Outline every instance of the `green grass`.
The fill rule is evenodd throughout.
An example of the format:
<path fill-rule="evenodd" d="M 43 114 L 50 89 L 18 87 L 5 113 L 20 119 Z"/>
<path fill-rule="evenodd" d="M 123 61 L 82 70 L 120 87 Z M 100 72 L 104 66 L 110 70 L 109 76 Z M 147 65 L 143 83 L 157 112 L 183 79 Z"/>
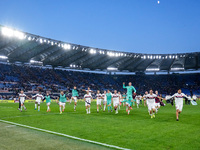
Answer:
<path fill-rule="evenodd" d="M 200 106 L 184 105 L 183 110 L 180 116 L 180 121 L 176 121 L 175 114 L 175 108 L 168 104 L 164 107 L 161 107 L 155 119 L 150 119 L 146 108 L 142 104 L 138 110 L 135 106 L 128 116 L 124 108 L 122 106 L 117 116 L 113 113 L 104 112 L 96 113 L 96 105 L 93 101 L 91 108 L 91 114 L 86 114 L 85 108 L 83 102 L 79 102 L 75 113 L 73 110 L 73 104 L 70 105 L 67 103 L 65 112 L 60 115 L 58 106 L 55 102 L 51 104 L 51 112 L 47 113 L 46 110 L 46 104 L 42 103 L 40 112 L 34 110 L 34 103 L 25 103 L 27 110 L 22 112 L 17 111 L 18 104 L 0 103 L 0 119 L 31 126 L 49 130 L 91 140 L 127 148 L 134 149 L 156 149 L 160 150 L 165 149 L 200 149 L 200 119 L 199 115 Z"/>

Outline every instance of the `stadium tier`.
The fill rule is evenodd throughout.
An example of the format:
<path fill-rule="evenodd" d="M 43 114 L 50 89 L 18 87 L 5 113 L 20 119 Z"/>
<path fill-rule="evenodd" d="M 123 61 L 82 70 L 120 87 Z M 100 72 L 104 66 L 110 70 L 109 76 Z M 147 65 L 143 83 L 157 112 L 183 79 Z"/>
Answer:
<path fill-rule="evenodd" d="M 94 91 L 99 90 L 103 91 L 104 90 L 110 89 L 111 91 L 116 90 L 124 92 L 122 85 L 123 82 L 129 83 L 127 82 L 131 81 L 136 88 L 139 93 L 144 94 L 145 91 L 150 89 L 157 90 L 163 94 L 172 94 L 176 92 L 178 88 L 182 88 L 182 91 L 187 94 L 195 93 L 196 95 L 200 95 L 200 74 L 186 74 L 156 75 L 117 75 L 101 74 L 81 72 L 53 69 L 25 66 L 10 65 L 4 64 L 0 64 L 0 87 L 1 99 L 13 99 L 13 97 L 17 95 L 22 88 L 25 92 L 29 92 L 30 94 L 34 93 L 39 90 L 46 91 L 52 91 L 52 93 L 59 93 L 60 89 L 66 91 L 70 96 L 73 86 L 77 86 L 78 90 L 80 94 L 80 98 L 83 98 L 84 93 L 83 89 L 90 87 Z"/>

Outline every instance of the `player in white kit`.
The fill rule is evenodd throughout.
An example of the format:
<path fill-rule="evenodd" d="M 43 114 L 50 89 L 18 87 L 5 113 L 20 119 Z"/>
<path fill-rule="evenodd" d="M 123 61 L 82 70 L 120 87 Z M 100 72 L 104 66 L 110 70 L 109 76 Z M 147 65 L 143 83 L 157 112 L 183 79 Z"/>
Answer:
<path fill-rule="evenodd" d="M 40 91 L 38 95 L 37 93 L 34 97 L 33 95 L 32 98 L 36 98 L 35 105 L 35 109 L 33 110 L 36 110 L 37 109 L 37 105 L 38 105 L 38 111 L 40 111 L 40 104 L 41 102 L 44 98 L 42 94 L 41 93 Z"/>
<path fill-rule="evenodd" d="M 134 98 L 136 98 L 137 108 L 139 108 L 140 101 L 142 98 L 142 96 L 140 95 L 138 95 Z"/>
<path fill-rule="evenodd" d="M 105 112 L 107 100 L 106 93 L 106 91 L 104 91 L 104 93 L 102 95 L 104 108 L 103 111 Z"/>
<path fill-rule="evenodd" d="M 26 97 L 27 97 L 25 93 L 24 95 L 24 91 L 22 90 L 19 95 L 19 101 L 21 102 L 21 106 L 20 110 L 22 113 L 22 108 L 23 106 L 25 111 L 26 109 L 26 108 L 24 104 Z"/>
<path fill-rule="evenodd" d="M 101 102 L 103 98 L 102 99 L 102 95 L 98 89 L 97 91 L 97 96 L 96 94 L 97 100 L 96 102 L 97 106 L 97 113 L 99 113 L 99 106 L 100 106 L 102 110 Z"/>
<path fill-rule="evenodd" d="M 88 93 L 84 95 L 85 105 L 87 114 L 90 114 L 90 108 L 92 97 L 90 93 L 89 95 L 89 91 L 86 92 Z"/>
<path fill-rule="evenodd" d="M 179 121 L 179 115 L 182 111 L 183 107 L 183 98 L 188 98 L 189 99 L 189 97 L 188 97 L 183 93 L 182 93 L 181 89 L 179 89 L 177 94 L 176 92 L 171 98 L 175 98 L 176 113 L 176 120 Z"/>
<path fill-rule="evenodd" d="M 197 98 L 196 94 L 195 96 L 194 94 L 192 97 L 192 100 L 196 102 Z"/>
<path fill-rule="evenodd" d="M 146 100 L 148 105 L 147 104 L 148 108 L 149 113 L 150 111 L 151 118 L 155 118 L 155 98 L 158 96 L 155 94 L 153 94 L 153 90 L 150 90 L 149 94 L 145 95 Z"/>
<path fill-rule="evenodd" d="M 117 90 L 114 90 L 114 94 L 112 94 L 113 102 L 113 106 L 115 110 L 115 114 L 118 114 L 119 98 L 119 93 L 118 95 Z"/>
<path fill-rule="evenodd" d="M 121 101 L 123 101 L 123 100 L 122 96 L 120 92 L 118 92 L 119 98 L 119 103 L 118 108 L 120 111 Z"/>
<path fill-rule="evenodd" d="M 145 95 L 149 94 L 148 93 L 148 92 L 147 90 L 143 96 L 144 105 L 146 108 L 147 103 Z"/>

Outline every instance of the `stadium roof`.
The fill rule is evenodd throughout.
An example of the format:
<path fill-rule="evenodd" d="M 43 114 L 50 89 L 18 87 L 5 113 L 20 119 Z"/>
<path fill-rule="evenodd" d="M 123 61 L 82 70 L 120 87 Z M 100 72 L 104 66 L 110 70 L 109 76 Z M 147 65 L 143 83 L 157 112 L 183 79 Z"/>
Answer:
<path fill-rule="evenodd" d="M 149 71 L 153 72 L 162 71 L 175 71 L 196 70 L 200 69 L 200 52 L 189 53 L 167 54 L 153 54 L 133 53 L 116 51 L 101 49 L 75 44 L 59 41 L 41 36 L 19 31 L 14 29 L 8 28 L 0 25 L 0 59 L 9 61 L 9 62 L 13 63 L 18 61 L 24 63 L 28 63 L 40 65 L 51 65 L 54 67 L 62 66 L 64 68 L 83 69 L 103 71 L 106 70 L 117 71 L 142 72 Z"/>

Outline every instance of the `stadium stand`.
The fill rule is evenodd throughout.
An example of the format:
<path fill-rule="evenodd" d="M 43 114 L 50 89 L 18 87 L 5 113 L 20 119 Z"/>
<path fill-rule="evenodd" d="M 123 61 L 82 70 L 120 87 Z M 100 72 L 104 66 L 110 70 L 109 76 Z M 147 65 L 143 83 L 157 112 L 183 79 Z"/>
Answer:
<path fill-rule="evenodd" d="M 200 74 L 186 74 L 156 75 L 117 75 L 101 74 L 91 73 L 79 72 L 64 70 L 53 69 L 25 66 L 19 66 L 12 64 L 0 64 L 0 99 L 11 99 L 16 96 L 21 89 L 30 94 L 36 93 L 39 90 L 46 91 L 50 91 L 53 93 L 57 93 L 61 90 L 65 91 L 70 95 L 73 86 L 77 86 L 80 93 L 80 98 L 84 93 L 82 90 L 90 87 L 93 91 L 100 90 L 104 90 L 108 89 L 113 90 L 115 89 L 119 91 L 123 92 L 122 83 L 131 81 L 136 88 L 139 93 L 143 94 L 147 90 L 151 89 L 156 90 L 163 94 L 171 94 L 176 92 L 178 88 L 182 88 L 183 92 L 187 94 L 191 94 L 191 92 L 197 95 L 200 95 Z"/>

